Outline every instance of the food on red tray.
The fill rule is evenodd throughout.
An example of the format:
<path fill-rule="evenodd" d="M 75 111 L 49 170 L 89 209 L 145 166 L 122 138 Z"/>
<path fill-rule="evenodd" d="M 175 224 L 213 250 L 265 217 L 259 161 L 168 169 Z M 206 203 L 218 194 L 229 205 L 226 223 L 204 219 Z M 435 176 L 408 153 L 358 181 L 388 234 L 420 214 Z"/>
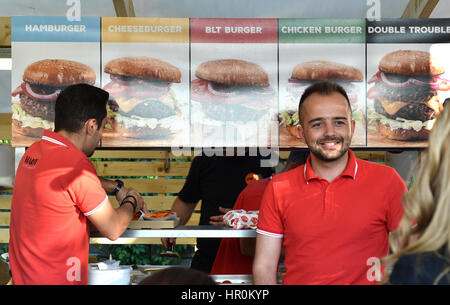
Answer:
<path fill-rule="evenodd" d="M 207 119 L 221 122 L 225 121 L 240 122 L 256 121 L 265 115 L 270 108 L 276 106 L 277 102 L 275 92 L 269 83 L 269 78 L 267 73 L 257 64 L 241 60 L 231 59 L 208 61 L 199 65 L 195 73 L 196 78 L 191 83 L 191 96 L 192 100 L 200 103 L 203 111 Z"/>
<path fill-rule="evenodd" d="M 122 136 L 134 138 L 147 138 L 151 139 L 165 137 L 173 133 L 181 114 L 180 106 L 171 87 L 172 83 L 181 83 L 181 73 L 178 68 L 164 61 L 155 58 L 145 57 L 123 57 L 112 60 L 106 64 L 104 71 L 110 74 L 111 81 L 102 88 L 108 92 L 118 105 L 118 110 L 115 112 L 113 126 Z"/>
<path fill-rule="evenodd" d="M 439 100 L 438 90 L 449 90 L 448 81 L 439 76 L 444 73 L 444 68 L 432 58 L 429 52 L 414 50 L 399 50 L 386 54 L 381 60 L 378 67 L 379 71 L 369 80 L 368 84 L 375 84 L 369 89 L 367 97 L 374 100 L 374 111 L 370 111 L 369 118 L 381 135 L 394 140 L 423 140 L 427 139 L 436 117 L 443 109 L 443 102 Z"/>
<path fill-rule="evenodd" d="M 96 79 L 94 71 L 88 66 L 78 62 L 62 59 L 45 59 L 33 63 L 28 66 L 24 72 L 23 77 L 23 83 L 16 88 L 12 94 L 13 97 L 19 95 L 20 103 L 12 103 L 12 110 L 13 114 L 12 119 L 16 133 L 34 137 L 41 137 L 45 129 L 53 130 L 54 126 L 55 106 L 56 99 L 62 90 L 71 85 L 79 83 L 94 84 Z"/>
<path fill-rule="evenodd" d="M 168 217 L 173 215 L 174 213 L 170 211 L 156 211 L 154 212 L 148 213 L 143 216 L 146 218 L 163 218 Z"/>

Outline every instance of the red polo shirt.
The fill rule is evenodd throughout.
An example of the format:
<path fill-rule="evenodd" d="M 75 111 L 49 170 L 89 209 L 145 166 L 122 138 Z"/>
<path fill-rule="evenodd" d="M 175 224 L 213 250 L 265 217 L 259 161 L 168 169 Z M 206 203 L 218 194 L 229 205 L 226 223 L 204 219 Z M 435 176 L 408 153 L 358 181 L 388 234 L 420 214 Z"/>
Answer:
<path fill-rule="evenodd" d="M 253 257 L 243 255 L 240 251 L 240 238 L 222 238 L 211 272 L 211 274 L 252 274 L 252 269 Z M 237 210 L 242 209 L 248 211 L 254 211 L 259 210 L 264 191 L 270 180 L 270 178 L 254 181 L 247 186 L 239 195 L 237 200 L 232 210 Z"/>
<path fill-rule="evenodd" d="M 311 160 L 309 156 L 306 164 L 290 171 L 274 176 L 266 189 L 260 210 L 257 233 L 277 238 L 283 238 L 283 246 L 285 250 L 285 259 L 286 273 L 283 279 L 283 284 L 377 284 L 370 274 L 375 258 L 382 258 L 388 254 L 389 232 L 396 229 L 403 214 L 402 197 L 406 189 L 405 183 L 393 168 L 355 158 L 353 152 L 349 150 L 349 158 L 347 166 L 340 176 L 330 182 L 317 176 L 311 168 Z"/>
<path fill-rule="evenodd" d="M 9 250 L 12 274 L 14 284 L 88 284 L 88 277 L 89 226 L 86 218 L 108 201 L 107 196 L 96 173 L 95 169 L 89 159 L 68 140 L 60 135 L 46 130 L 41 140 L 33 144 L 26 151 L 18 166 L 12 200 Z"/>

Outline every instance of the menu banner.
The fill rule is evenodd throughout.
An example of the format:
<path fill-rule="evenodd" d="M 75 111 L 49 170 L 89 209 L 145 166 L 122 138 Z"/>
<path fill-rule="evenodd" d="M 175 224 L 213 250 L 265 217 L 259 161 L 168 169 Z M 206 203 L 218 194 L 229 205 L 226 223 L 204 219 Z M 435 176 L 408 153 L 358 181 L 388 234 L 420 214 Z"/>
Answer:
<path fill-rule="evenodd" d="M 405 43 L 411 43 L 415 44 L 420 43 L 448 43 L 450 40 L 450 28 L 449 19 L 383 19 L 380 21 L 367 21 L 366 33 L 367 37 L 367 43 L 394 43 L 398 44 Z"/>
<path fill-rule="evenodd" d="M 351 146 L 366 146 L 366 135 L 365 71 L 365 19 L 279 19 L 279 82 L 280 86 L 278 119 L 280 126 L 279 146 L 284 147 L 306 147 L 306 143 L 302 137 L 298 111 L 299 101 L 305 89 L 316 82 L 328 80 L 336 82 L 345 89 L 349 98 L 352 110 L 352 116 L 355 121 L 355 131 Z"/>
<path fill-rule="evenodd" d="M 365 19 L 279 19 L 279 42 L 282 43 L 365 43 Z"/>
<path fill-rule="evenodd" d="M 450 62 L 447 57 L 450 52 L 450 23 L 448 19 L 389 19 L 376 22 L 368 22 L 366 30 L 367 36 L 367 79 L 368 147 L 423 147 L 427 146 L 429 134 L 437 117 L 443 109 L 445 100 L 450 97 Z"/>
<path fill-rule="evenodd" d="M 11 77 L 12 91 L 11 95 L 12 105 L 12 141 L 14 146 L 29 146 L 41 137 L 45 129 L 53 130 L 54 126 L 55 104 L 58 94 L 69 85 L 83 82 L 100 87 L 100 17 L 85 17 L 78 21 L 69 22 L 66 17 L 30 17 L 12 17 L 12 70 Z"/>
<path fill-rule="evenodd" d="M 175 43 L 189 43 L 189 18 L 139 18 L 117 17 L 104 17 L 102 20 L 102 42 L 131 42 L 154 43 L 164 43 L 168 42 Z"/>
<path fill-rule="evenodd" d="M 107 147 L 124 146 L 135 147 L 142 146 L 155 147 L 188 146 L 190 142 L 189 99 L 189 19 L 185 18 L 102 18 L 102 88 L 110 93 L 112 106 L 109 107 L 108 116 L 110 123 L 104 133 L 102 146 Z"/>
<path fill-rule="evenodd" d="M 277 66 L 278 26 L 277 19 L 191 19 L 191 89 L 190 93 L 191 133 L 191 147 L 259 147 L 278 146 L 278 125 L 276 121 L 276 114 L 278 110 L 277 91 L 278 93 L 277 79 L 278 71 Z"/>
<path fill-rule="evenodd" d="M 100 17 L 84 17 L 79 21 L 69 21 L 64 17 L 34 17 L 17 17 L 13 16 L 11 19 L 12 29 L 12 41 L 19 42 L 88 42 L 100 42 Z"/>
<path fill-rule="evenodd" d="M 108 104 L 108 122 L 101 145 L 105 147 L 272 147 L 293 148 L 306 146 L 299 121 L 298 103 L 305 89 L 315 82 L 329 80 L 343 86 L 348 96 L 355 125 L 351 146 L 379 148 L 422 148 L 427 146 L 429 134 L 434 122 L 450 99 L 450 19 L 386 19 L 371 21 L 365 19 L 185 18 L 82 17 L 80 21 L 70 21 L 65 17 L 29 16 L 12 18 L 12 95 L 13 146 L 28 146 L 39 139 L 45 129 L 53 129 L 55 100 L 60 91 L 73 83 L 86 82 L 107 90 L 111 98 Z M 48 76 L 55 71 L 61 71 L 60 83 L 27 79 L 34 69 Z M 72 82 L 68 76 L 69 66 L 79 67 L 79 71 Z"/>
<path fill-rule="evenodd" d="M 194 43 L 278 43 L 277 19 L 231 19 L 193 18 L 191 21 L 191 42 Z"/>

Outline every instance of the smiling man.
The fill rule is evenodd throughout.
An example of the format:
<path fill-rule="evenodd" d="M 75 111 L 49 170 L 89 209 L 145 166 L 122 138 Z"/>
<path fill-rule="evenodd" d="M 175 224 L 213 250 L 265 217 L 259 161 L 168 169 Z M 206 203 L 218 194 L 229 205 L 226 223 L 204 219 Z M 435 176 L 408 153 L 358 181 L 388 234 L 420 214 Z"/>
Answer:
<path fill-rule="evenodd" d="M 406 189 L 405 183 L 393 168 L 354 158 L 354 154 L 349 148 L 356 123 L 351 119 L 351 107 L 345 90 L 338 85 L 330 82 L 320 82 L 307 88 L 299 101 L 300 133 L 304 138 L 311 152 L 306 164 L 290 171 L 274 176 L 266 188 L 263 198 L 258 221 L 256 252 L 253 266 L 254 284 L 275 284 L 281 247 L 285 247 L 285 259 L 286 273 L 283 279 L 283 284 L 376 284 L 381 279 L 379 265 L 373 263 L 388 254 L 389 244 L 388 240 L 389 232 L 396 229 L 403 213 L 402 204 L 402 196 Z"/>

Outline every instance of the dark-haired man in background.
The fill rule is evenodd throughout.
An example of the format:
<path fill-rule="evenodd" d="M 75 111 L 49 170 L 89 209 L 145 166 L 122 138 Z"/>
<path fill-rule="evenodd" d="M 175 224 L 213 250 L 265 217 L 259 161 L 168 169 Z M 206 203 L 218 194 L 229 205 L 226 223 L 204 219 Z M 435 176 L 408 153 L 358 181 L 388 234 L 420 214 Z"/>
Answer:
<path fill-rule="evenodd" d="M 272 168 L 262 166 L 264 158 L 260 155 L 256 156 L 249 156 L 248 151 L 245 156 L 196 156 L 193 160 L 185 183 L 174 202 L 172 206 L 172 211 L 176 212 L 180 219 L 180 225 L 185 225 L 191 216 L 197 204 L 201 199 L 201 212 L 199 225 L 211 225 L 222 226 L 224 223 L 217 219 L 221 219 L 224 213 L 233 207 L 240 192 L 246 187 L 248 178 L 254 175 L 258 175 L 264 178 L 272 175 Z M 191 268 L 210 273 L 212 267 L 220 244 L 221 238 L 197 238 L 197 250 L 191 262 Z M 166 249 L 173 247 L 176 241 L 174 238 L 163 238 L 162 243 Z"/>
<path fill-rule="evenodd" d="M 396 229 L 403 213 L 402 204 L 402 196 L 406 189 L 404 182 L 393 168 L 355 158 L 354 153 L 349 149 L 355 126 L 348 97 L 343 88 L 336 84 L 322 81 L 307 88 L 301 98 L 299 104 L 300 131 L 304 138 L 310 151 L 306 164 L 290 171 L 274 176 L 265 190 L 259 215 L 257 234 L 256 251 L 253 267 L 254 284 L 276 284 L 278 262 L 282 245 L 285 250 L 285 264 L 287 272 L 283 278 L 283 284 L 376 284 L 381 278 L 376 276 L 381 270 L 374 270 L 375 274 L 370 273 L 372 267 L 377 268 L 376 260 L 387 255 L 389 246 L 389 232 Z"/>
<path fill-rule="evenodd" d="M 13 284 L 88 284 L 89 221 L 106 237 L 112 240 L 116 239 L 124 232 L 135 213 L 141 209 L 147 211 L 145 204 L 137 191 L 123 187 L 123 183 L 99 178 L 94 167 L 88 158 L 93 154 L 101 138 L 106 121 L 106 106 L 109 96 L 108 92 L 86 84 L 78 84 L 66 88 L 57 98 L 55 109 L 55 132 L 46 130 L 42 139 L 30 146 L 19 163 L 12 198 L 9 251 Z M 114 194 L 121 205 L 115 210 L 107 198 L 107 193 Z"/>

